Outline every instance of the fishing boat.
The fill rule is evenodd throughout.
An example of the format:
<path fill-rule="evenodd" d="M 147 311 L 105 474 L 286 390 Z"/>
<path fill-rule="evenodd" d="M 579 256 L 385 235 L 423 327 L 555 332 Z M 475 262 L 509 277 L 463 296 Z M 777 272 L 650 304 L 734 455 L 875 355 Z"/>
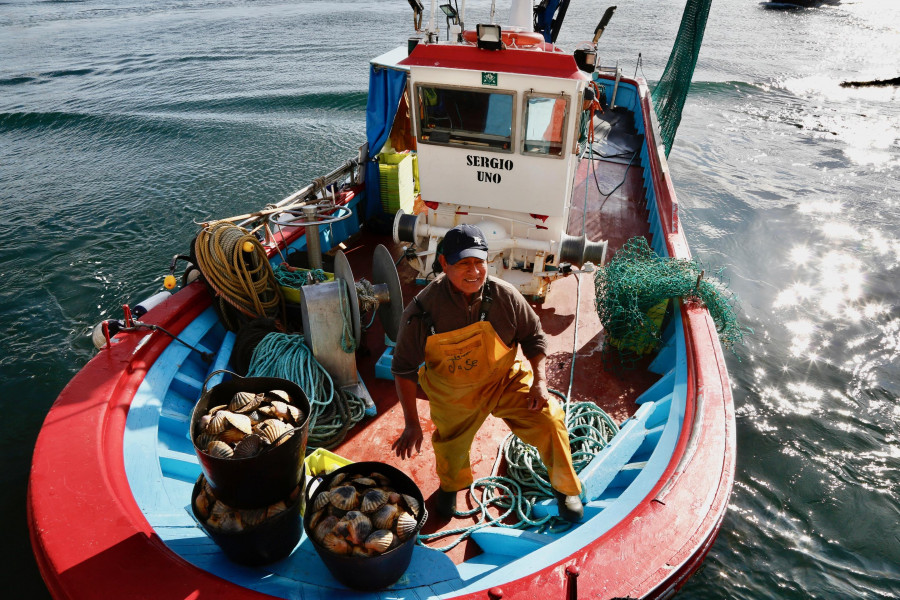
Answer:
<path fill-rule="evenodd" d="M 633 365 L 609 359 L 624 345 L 605 329 L 596 307 L 595 278 L 633 239 L 644 239 L 657 257 L 687 261 L 691 259 L 647 82 L 599 64 L 596 47 L 605 22 L 596 28 L 593 42 L 569 53 L 554 44 L 567 4 L 513 1 L 507 23 L 467 24 L 464 6 L 433 6 L 426 27 L 421 4 L 413 0 L 415 35 L 401 46 L 371 61 L 366 144 L 350 160 L 280 202 L 205 226 L 206 233 L 223 223 L 243 233 L 233 253 L 260 256 L 275 269 L 287 262 L 292 273 L 325 272 L 325 281 L 303 284 L 293 302 L 279 285 L 274 295 L 276 321 L 303 338 L 336 388 L 362 402 L 366 413 L 322 446 L 339 465 L 372 460 L 397 468 L 415 482 L 430 513 L 402 576 L 384 589 L 355 592 L 332 574 L 305 531 L 286 557 L 266 565 L 235 564 L 198 521 L 191 504 L 203 469 L 191 436 L 192 412 L 207 391 L 236 378 L 242 324 L 253 311 L 239 309 L 205 268 L 196 242 L 179 290 L 162 292 L 94 330 L 98 352 L 66 386 L 49 412 L 36 443 L 28 492 L 28 518 L 33 549 L 46 585 L 55 598 L 322 598 L 367 596 L 373 598 L 668 598 L 700 567 L 722 525 L 734 478 L 735 421 L 728 375 L 716 324 L 703 303 L 677 298 L 662 302 L 656 343 L 633 349 Z M 509 527 L 499 518 L 497 506 L 479 509 L 479 489 L 460 497 L 460 514 L 449 521 L 435 516 L 436 466 L 427 438 L 422 452 L 403 461 L 390 450 L 404 423 L 389 367 L 401 310 L 429 279 L 442 234 L 459 223 L 477 224 L 488 238 L 490 275 L 509 281 L 532 303 L 549 338 L 547 378 L 562 402 L 594 405 L 608 415 L 614 434 L 582 462 L 584 517 L 576 524 L 558 523 L 553 500 L 534 500 L 528 515 L 542 526 Z M 477 436 L 471 452 L 475 479 L 489 481 L 510 471 L 503 454 L 510 433 L 499 420 L 488 420 Z M 419 413 L 428 415 L 428 402 L 419 391 Z M 363 278 L 371 284 L 368 296 L 359 291 Z"/>

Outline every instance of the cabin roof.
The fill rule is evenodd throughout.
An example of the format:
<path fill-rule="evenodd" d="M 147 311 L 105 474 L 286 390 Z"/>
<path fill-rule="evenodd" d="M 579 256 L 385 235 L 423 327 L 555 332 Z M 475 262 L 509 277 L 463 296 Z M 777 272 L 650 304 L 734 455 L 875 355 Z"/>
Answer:
<path fill-rule="evenodd" d="M 407 58 L 398 63 L 402 66 L 418 66 L 468 70 L 514 73 L 568 79 L 589 79 L 588 75 L 579 70 L 572 55 L 563 52 L 509 48 L 494 51 L 480 49 L 473 45 L 424 44 L 420 43 Z"/>

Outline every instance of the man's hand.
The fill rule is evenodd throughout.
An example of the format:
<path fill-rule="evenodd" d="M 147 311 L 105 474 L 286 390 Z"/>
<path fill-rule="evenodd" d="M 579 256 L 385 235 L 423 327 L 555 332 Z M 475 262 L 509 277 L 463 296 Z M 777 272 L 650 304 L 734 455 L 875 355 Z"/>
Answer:
<path fill-rule="evenodd" d="M 396 376 L 395 381 L 396 389 L 403 413 L 405 426 L 403 432 L 392 444 L 392 448 L 401 459 L 412 457 L 414 448 L 416 453 L 420 452 L 423 439 L 423 433 L 419 420 L 416 402 L 416 396 L 417 386 L 416 382 Z"/>
<path fill-rule="evenodd" d="M 423 433 L 420 425 L 417 423 L 414 425 L 407 425 L 399 437 L 392 443 L 392 448 L 400 458 L 405 459 L 412 456 L 414 447 L 416 453 L 420 452 L 423 439 Z"/>
<path fill-rule="evenodd" d="M 528 405 L 529 409 L 535 411 L 541 411 L 550 399 L 549 392 L 546 384 L 544 364 L 545 358 L 545 354 L 540 354 L 528 359 L 534 374 L 534 379 L 529 392 Z"/>
<path fill-rule="evenodd" d="M 549 393 L 545 382 L 541 379 L 536 379 L 530 388 L 528 402 L 528 408 L 533 411 L 541 411 L 547 403 L 549 399 Z"/>

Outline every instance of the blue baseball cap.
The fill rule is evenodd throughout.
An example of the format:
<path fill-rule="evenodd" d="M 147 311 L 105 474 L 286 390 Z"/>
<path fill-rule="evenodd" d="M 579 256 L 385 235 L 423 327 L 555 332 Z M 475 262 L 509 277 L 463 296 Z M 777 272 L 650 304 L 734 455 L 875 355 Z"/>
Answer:
<path fill-rule="evenodd" d="M 463 224 L 450 229 L 443 239 L 442 254 L 451 266 L 463 258 L 474 257 L 487 261 L 488 249 L 484 234 L 478 226 Z"/>

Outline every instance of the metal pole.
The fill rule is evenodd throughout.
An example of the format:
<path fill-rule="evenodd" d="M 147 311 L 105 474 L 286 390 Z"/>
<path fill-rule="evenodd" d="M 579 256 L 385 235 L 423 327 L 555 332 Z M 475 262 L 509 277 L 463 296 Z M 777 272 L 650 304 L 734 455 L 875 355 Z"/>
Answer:
<path fill-rule="evenodd" d="M 309 269 L 322 269 L 322 263 L 321 248 L 319 236 L 319 225 L 305 225 L 305 231 Z M 302 207 L 305 219 L 312 222 L 317 221 L 317 206 L 306 206 Z"/>

